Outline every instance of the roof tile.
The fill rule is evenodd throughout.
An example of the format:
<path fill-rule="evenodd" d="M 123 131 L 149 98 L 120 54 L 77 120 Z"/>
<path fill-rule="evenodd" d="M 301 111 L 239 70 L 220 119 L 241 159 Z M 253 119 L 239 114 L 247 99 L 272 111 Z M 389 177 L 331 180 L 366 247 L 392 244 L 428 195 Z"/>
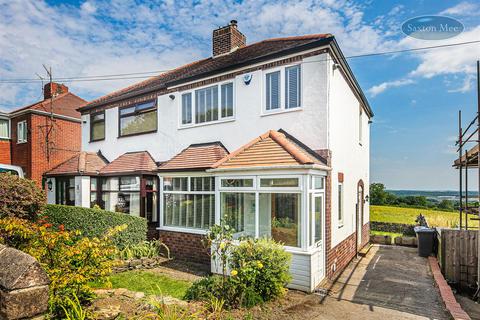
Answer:
<path fill-rule="evenodd" d="M 148 151 L 140 151 L 138 152 L 129 152 L 122 155 L 117 158 L 100 170 L 100 174 L 121 174 L 130 173 L 151 172 L 156 171 L 158 167 L 154 160 Z"/>
<path fill-rule="evenodd" d="M 98 173 L 102 168 L 106 166 L 108 162 L 106 161 L 104 157 L 97 153 L 91 152 L 83 152 L 85 151 L 79 153 L 45 173 L 45 175 L 49 176 L 56 175 L 94 175 Z"/>
<path fill-rule="evenodd" d="M 215 143 L 198 144 L 189 146 L 171 159 L 160 166 L 159 170 L 170 170 L 168 171 L 177 170 L 207 169 L 214 164 L 228 154 L 228 152 L 224 146 L 219 142 L 213 142 Z"/>

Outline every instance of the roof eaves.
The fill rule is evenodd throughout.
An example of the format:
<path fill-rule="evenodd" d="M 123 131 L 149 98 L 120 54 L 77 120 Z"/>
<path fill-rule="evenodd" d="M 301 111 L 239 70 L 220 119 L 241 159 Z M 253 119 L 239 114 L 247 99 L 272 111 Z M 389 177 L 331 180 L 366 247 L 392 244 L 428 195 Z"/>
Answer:
<path fill-rule="evenodd" d="M 225 72 L 267 60 L 302 51 L 330 44 L 334 38 L 332 34 L 330 36 L 295 47 L 270 54 L 265 55 L 243 62 L 232 64 L 226 67 L 203 73 L 174 81 L 167 82 L 160 85 L 149 87 L 133 92 L 96 102 L 95 101 L 78 109 L 79 112 L 84 112 L 90 109 L 124 100 L 130 98 L 149 93 L 170 87 L 208 77 L 216 74 Z"/>

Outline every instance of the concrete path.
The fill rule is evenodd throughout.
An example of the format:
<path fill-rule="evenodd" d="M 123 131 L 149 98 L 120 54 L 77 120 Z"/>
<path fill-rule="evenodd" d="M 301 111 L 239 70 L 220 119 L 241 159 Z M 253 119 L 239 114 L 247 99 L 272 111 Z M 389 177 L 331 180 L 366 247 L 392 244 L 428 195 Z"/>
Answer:
<path fill-rule="evenodd" d="M 427 259 L 418 257 L 416 248 L 389 246 L 381 246 L 375 245 L 369 252 L 366 257 L 354 260 L 335 283 L 330 287 L 330 294 L 321 301 L 322 308 L 315 308 L 318 313 L 313 319 L 379 319 L 383 320 L 400 319 L 449 319 L 434 283 Z"/>

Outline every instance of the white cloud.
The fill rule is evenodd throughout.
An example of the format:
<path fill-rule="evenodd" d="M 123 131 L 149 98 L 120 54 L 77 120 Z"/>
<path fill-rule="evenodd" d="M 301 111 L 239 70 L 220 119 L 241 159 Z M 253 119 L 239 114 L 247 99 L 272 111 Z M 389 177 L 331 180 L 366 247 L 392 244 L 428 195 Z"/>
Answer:
<path fill-rule="evenodd" d="M 373 97 L 374 97 L 388 89 L 391 88 L 399 87 L 415 83 L 412 79 L 399 79 L 401 80 L 390 81 L 384 82 L 378 85 L 372 86 L 369 90 L 368 88 L 368 93 Z"/>
<path fill-rule="evenodd" d="M 272 37 L 316 33 L 331 33 L 335 35 L 346 55 L 383 51 L 395 47 L 395 43 L 385 36 L 388 31 L 365 22 L 362 8 L 346 0 L 340 1 L 326 0 L 320 1 L 310 0 L 270 2 L 266 0 L 238 2 L 233 0 L 225 1 L 216 0 L 204 1 L 168 1 L 157 3 L 138 4 L 134 1 L 113 0 L 108 2 L 93 0 L 84 1 L 79 7 L 69 5 L 49 6 L 46 2 L 37 0 L 2 2 L 0 13 L 0 79 L 23 78 L 34 78 L 36 72 L 43 73 L 42 63 L 51 66 L 56 77 L 67 77 L 165 70 L 210 55 L 212 30 L 227 23 L 231 19 L 239 19 L 239 29 L 246 34 L 249 43 Z M 88 81 L 67 83 L 73 92 L 90 99 L 139 81 L 139 79 L 93 82 Z M 11 88 L 0 92 L 0 104 L 11 104 L 22 105 L 36 99 L 41 91 L 40 84 L 3 84 L 1 88 Z"/>
<path fill-rule="evenodd" d="M 477 3 L 466 2 L 462 2 L 452 7 L 446 9 L 441 12 L 440 13 L 440 14 L 447 15 L 468 16 L 480 15 L 480 5 Z"/>

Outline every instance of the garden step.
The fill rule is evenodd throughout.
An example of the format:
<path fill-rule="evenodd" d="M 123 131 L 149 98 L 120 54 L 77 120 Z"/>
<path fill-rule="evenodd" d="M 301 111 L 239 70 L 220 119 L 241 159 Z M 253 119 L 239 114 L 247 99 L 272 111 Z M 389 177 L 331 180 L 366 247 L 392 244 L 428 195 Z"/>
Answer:
<path fill-rule="evenodd" d="M 369 250 L 371 249 L 373 245 L 372 243 L 369 243 L 363 247 L 358 253 L 359 256 L 364 257 L 368 254 Z"/>

